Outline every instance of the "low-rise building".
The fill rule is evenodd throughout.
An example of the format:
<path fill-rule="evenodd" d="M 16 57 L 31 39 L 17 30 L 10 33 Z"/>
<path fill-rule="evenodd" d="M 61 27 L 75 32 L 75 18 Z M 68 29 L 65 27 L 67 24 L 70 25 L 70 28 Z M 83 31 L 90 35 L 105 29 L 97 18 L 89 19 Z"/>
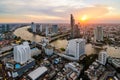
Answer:
<path fill-rule="evenodd" d="M 117 68 L 120 68 L 120 59 L 114 58 L 116 59 L 112 59 L 112 65 Z"/>
<path fill-rule="evenodd" d="M 6 70 L 11 71 L 9 73 L 11 74 L 13 78 L 20 77 L 21 76 L 27 71 L 31 68 L 35 66 L 35 61 L 36 60 L 32 59 L 30 60 L 24 64 L 21 64 L 17 63 L 13 60 L 7 62 L 6 65 Z"/>
<path fill-rule="evenodd" d="M 83 68 L 83 66 L 78 63 L 74 62 L 70 62 L 70 63 L 65 64 L 65 66 L 62 71 L 62 73 L 60 70 L 59 74 L 58 72 L 56 78 L 55 80 L 76 80 L 79 76 L 81 72 L 81 71 Z"/>
<path fill-rule="evenodd" d="M 53 47 L 51 45 L 47 45 L 45 48 L 45 54 L 49 56 L 53 55 Z"/>
<path fill-rule="evenodd" d="M 90 80 L 97 80 L 103 73 L 106 69 L 103 65 L 101 65 L 97 62 L 93 62 L 93 64 L 88 67 L 90 68 L 85 71 L 85 75 L 86 73 L 87 75 L 88 76 Z"/>
<path fill-rule="evenodd" d="M 47 72 L 48 69 L 47 68 L 43 66 L 44 67 L 39 67 L 33 71 L 28 74 L 28 76 L 30 79 L 31 80 L 37 80 L 38 79 Z"/>
<path fill-rule="evenodd" d="M 101 53 L 100 51 L 98 58 L 98 62 L 103 65 L 105 65 L 107 61 L 107 56 L 108 58 L 107 52 L 103 51 Z"/>

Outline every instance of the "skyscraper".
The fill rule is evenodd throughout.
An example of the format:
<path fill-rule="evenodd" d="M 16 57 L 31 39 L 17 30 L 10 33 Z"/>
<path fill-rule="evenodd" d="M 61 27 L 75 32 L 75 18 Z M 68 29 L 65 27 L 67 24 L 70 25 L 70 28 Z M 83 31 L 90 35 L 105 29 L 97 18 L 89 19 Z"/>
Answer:
<path fill-rule="evenodd" d="M 71 14 L 70 20 L 71 30 L 71 38 L 74 38 L 74 33 L 73 35 L 74 31 L 73 28 L 74 30 L 75 21 L 73 15 Z"/>
<path fill-rule="evenodd" d="M 28 43 L 29 42 L 25 42 L 21 45 L 15 46 L 14 49 L 13 54 L 14 52 L 14 61 L 19 62 L 17 63 L 23 64 L 29 60 L 30 58 L 31 60 L 31 52 L 30 47 Z"/>
<path fill-rule="evenodd" d="M 48 36 L 49 32 L 49 30 L 47 26 L 45 30 L 45 35 Z"/>
<path fill-rule="evenodd" d="M 98 58 L 98 62 L 104 65 L 106 64 L 107 58 L 108 57 L 107 52 L 103 51 L 101 53 L 100 51 Z"/>
<path fill-rule="evenodd" d="M 10 27 L 9 24 L 3 24 L 5 25 L 1 25 L 0 28 L 0 33 L 4 33 L 5 32 L 10 31 Z"/>
<path fill-rule="evenodd" d="M 32 21 L 31 26 L 31 28 L 33 33 L 36 33 L 36 23 L 35 25 Z"/>
<path fill-rule="evenodd" d="M 73 38 L 79 38 L 80 36 L 80 30 L 78 25 L 75 25 L 73 31 Z"/>
<path fill-rule="evenodd" d="M 85 40 L 83 39 L 72 39 L 74 40 L 70 40 L 68 43 L 67 49 L 66 50 L 66 54 L 69 55 L 70 55 L 76 58 L 76 59 L 80 59 L 78 58 L 85 53 Z"/>
<path fill-rule="evenodd" d="M 52 32 L 54 33 L 58 33 L 58 25 L 52 25 Z"/>
<path fill-rule="evenodd" d="M 39 28 L 40 32 L 44 31 L 43 30 L 43 28 L 42 23 Z"/>
<path fill-rule="evenodd" d="M 94 31 L 94 42 L 101 41 L 103 41 L 103 31 L 102 27 L 96 27 Z"/>

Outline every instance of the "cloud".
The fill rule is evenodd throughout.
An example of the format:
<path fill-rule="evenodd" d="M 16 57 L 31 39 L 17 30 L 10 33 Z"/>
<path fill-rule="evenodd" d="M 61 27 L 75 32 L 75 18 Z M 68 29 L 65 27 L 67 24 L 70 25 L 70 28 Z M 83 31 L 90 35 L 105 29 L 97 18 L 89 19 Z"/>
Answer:
<path fill-rule="evenodd" d="M 111 11 L 115 9 L 114 8 L 113 6 L 105 5 L 101 5 L 92 3 L 88 3 L 91 1 L 85 0 L 61 0 L 63 1 L 59 0 L 1 0 L 0 3 L 0 17 L 2 17 L 2 19 L 7 20 L 7 18 L 11 19 L 15 19 L 16 21 L 16 18 L 18 22 L 19 20 L 26 21 L 38 21 L 36 22 L 46 21 L 46 22 L 51 20 L 52 21 L 64 21 L 68 22 L 69 20 L 69 14 L 73 13 L 76 19 L 79 20 L 83 15 L 87 15 L 89 18 L 90 19 L 99 19 L 104 17 L 109 14 L 110 16 L 116 11 Z"/>
<path fill-rule="evenodd" d="M 61 0 L 63 1 L 57 0 L 1 0 L 0 3 L 0 8 L 1 12 L 0 13 L 9 14 L 7 13 L 12 14 L 20 14 L 35 13 L 33 14 L 42 13 L 46 14 L 49 13 L 53 13 L 53 11 L 59 12 L 61 11 L 65 11 L 69 8 L 73 8 L 71 7 L 76 8 L 81 7 L 86 5 L 88 5 L 84 3 L 83 0 Z"/>
<path fill-rule="evenodd" d="M 87 7 L 80 9 L 75 10 L 73 11 L 75 16 L 79 18 L 80 18 L 84 15 L 87 15 L 90 19 L 93 18 L 98 18 L 103 16 L 109 13 L 110 11 L 108 8 L 108 6 L 100 5 L 96 5 L 92 7 Z"/>
<path fill-rule="evenodd" d="M 50 20 L 62 20 L 62 18 L 60 17 L 51 16 L 43 15 L 24 15 L 27 17 L 34 19 L 43 20 L 47 20 L 45 19 Z"/>

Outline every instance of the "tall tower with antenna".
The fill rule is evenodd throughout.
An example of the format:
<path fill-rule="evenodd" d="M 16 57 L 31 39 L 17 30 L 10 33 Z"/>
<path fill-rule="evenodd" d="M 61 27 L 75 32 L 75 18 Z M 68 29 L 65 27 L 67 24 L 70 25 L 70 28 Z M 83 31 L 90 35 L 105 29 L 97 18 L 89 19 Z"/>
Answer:
<path fill-rule="evenodd" d="M 70 17 L 70 21 L 71 31 L 71 38 L 74 38 L 74 30 L 73 32 L 74 28 L 75 22 L 73 15 L 71 13 Z"/>

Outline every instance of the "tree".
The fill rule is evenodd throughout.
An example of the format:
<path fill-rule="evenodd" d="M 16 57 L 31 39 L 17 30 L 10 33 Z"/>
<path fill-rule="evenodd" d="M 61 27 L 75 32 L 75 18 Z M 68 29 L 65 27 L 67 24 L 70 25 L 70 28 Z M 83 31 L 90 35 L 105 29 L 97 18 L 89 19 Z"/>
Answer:
<path fill-rule="evenodd" d="M 65 51 L 65 48 L 60 48 L 60 50 Z"/>

